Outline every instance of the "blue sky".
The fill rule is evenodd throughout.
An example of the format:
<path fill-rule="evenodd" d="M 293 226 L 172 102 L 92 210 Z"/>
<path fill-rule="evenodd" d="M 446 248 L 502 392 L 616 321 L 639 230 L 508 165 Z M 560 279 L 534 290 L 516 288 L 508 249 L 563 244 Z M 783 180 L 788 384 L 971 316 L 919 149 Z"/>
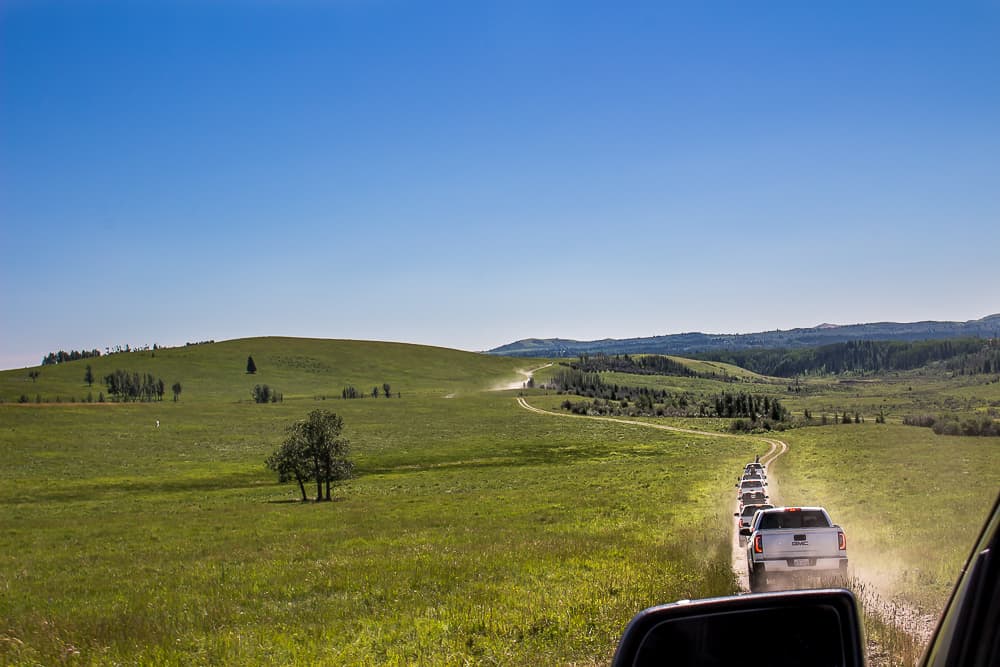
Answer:
<path fill-rule="evenodd" d="M 530 336 L 587 339 L 689 332 L 744 332 L 834 323 L 973 319 L 1000 311 L 1000 2 L 964 3 L 675 3 L 310 1 L 56 2 L 4 0 L 0 16 L 0 369 L 34 365 L 49 351 L 271 335 L 390 340 L 481 350 Z"/>

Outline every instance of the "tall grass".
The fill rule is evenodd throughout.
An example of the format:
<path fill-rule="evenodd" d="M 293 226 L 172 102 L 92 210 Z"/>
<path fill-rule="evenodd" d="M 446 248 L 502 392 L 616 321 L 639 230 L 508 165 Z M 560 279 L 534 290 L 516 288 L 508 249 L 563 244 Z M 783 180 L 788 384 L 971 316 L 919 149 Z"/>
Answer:
<path fill-rule="evenodd" d="M 848 580 L 844 585 L 854 593 L 862 611 L 867 642 L 866 651 L 868 664 L 872 667 L 892 666 L 911 667 L 917 664 L 929 640 L 928 627 L 932 627 L 928 619 L 915 616 L 912 609 L 880 594 L 873 585 L 855 577 Z"/>

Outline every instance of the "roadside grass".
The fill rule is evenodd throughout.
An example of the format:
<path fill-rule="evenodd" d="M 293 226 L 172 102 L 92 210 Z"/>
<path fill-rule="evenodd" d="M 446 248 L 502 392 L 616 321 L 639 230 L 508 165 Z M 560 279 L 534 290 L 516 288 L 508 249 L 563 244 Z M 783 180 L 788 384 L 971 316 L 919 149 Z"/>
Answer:
<path fill-rule="evenodd" d="M 937 436 L 929 429 L 890 424 L 870 423 L 796 429 L 781 434 L 791 450 L 775 463 L 781 486 L 781 503 L 825 506 L 847 534 L 852 568 L 857 577 L 902 598 L 924 612 L 936 614 L 941 610 L 1000 486 L 1000 438 Z"/>
<path fill-rule="evenodd" d="M 624 625 L 638 609 L 660 602 L 732 593 L 737 589 L 729 564 L 729 517 L 720 510 L 729 494 L 729 472 L 744 456 L 737 441 L 692 437 L 612 424 L 554 419 L 518 408 L 510 391 L 448 399 L 417 395 L 399 400 L 335 401 L 289 400 L 277 405 L 190 403 L 99 406 L 0 406 L 0 453 L 6 460 L 0 487 L 0 662 L 7 664 L 211 663 L 440 664 L 591 664 L 607 662 Z M 336 490 L 336 503 L 300 503 L 293 485 L 277 485 L 261 463 L 281 438 L 284 426 L 316 406 L 343 413 L 356 453 L 359 476 Z"/>
<path fill-rule="evenodd" d="M 915 666 L 922 655 L 927 639 L 923 634 L 916 632 L 917 621 L 908 609 L 881 596 L 874 586 L 855 577 L 844 582 L 844 586 L 853 592 L 861 610 L 865 632 L 866 644 L 867 664 L 873 667 L 903 666 L 908 667 Z"/>

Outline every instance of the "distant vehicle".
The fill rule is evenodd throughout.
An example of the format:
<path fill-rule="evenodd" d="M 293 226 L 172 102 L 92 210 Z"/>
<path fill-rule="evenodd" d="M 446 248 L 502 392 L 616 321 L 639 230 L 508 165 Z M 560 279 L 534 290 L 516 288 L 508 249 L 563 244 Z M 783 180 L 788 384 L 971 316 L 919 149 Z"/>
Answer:
<path fill-rule="evenodd" d="M 737 496 L 741 496 L 746 493 L 750 493 L 757 492 L 764 493 L 765 491 L 764 487 L 766 483 L 761 480 L 743 480 L 736 485 L 739 490 Z"/>
<path fill-rule="evenodd" d="M 765 477 L 760 471 L 754 470 L 749 471 L 745 471 L 741 478 L 741 481 L 746 480 L 757 480 L 764 481 Z"/>
<path fill-rule="evenodd" d="M 753 517 L 757 510 L 771 509 L 774 505 L 762 503 L 755 503 L 743 504 L 739 512 L 734 513 L 734 517 L 738 517 L 737 524 L 737 531 L 745 528 L 749 528 Z M 745 543 L 746 536 L 739 536 L 740 546 Z"/>
<path fill-rule="evenodd" d="M 765 469 L 764 465 L 758 462 L 747 463 L 744 470 L 744 474 L 753 471 L 758 471 L 761 475 L 766 477 Z"/>
<path fill-rule="evenodd" d="M 769 498 L 766 494 L 758 491 L 759 492 L 749 492 L 741 494 L 739 498 L 739 502 L 741 510 L 745 505 L 762 504 Z"/>
<path fill-rule="evenodd" d="M 818 507 L 780 507 L 760 511 L 754 514 L 751 526 L 740 530 L 740 535 L 747 538 L 747 562 L 751 592 L 757 592 L 784 580 L 808 577 L 832 578 L 846 575 L 848 561 L 845 531 L 833 523 L 825 509 Z"/>

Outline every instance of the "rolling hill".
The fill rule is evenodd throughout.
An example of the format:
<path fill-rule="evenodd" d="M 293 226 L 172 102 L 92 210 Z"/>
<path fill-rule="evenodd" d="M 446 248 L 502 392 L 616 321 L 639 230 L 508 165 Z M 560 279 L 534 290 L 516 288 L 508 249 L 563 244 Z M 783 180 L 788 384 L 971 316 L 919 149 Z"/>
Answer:
<path fill-rule="evenodd" d="M 38 367 L 39 375 L 35 381 L 28 376 L 29 369 L 0 371 L 0 401 L 17 402 L 23 395 L 33 402 L 38 396 L 45 402 L 81 402 L 90 394 L 95 401 L 104 388 L 103 377 L 118 369 L 161 377 L 167 385 L 166 401 L 170 396 L 170 387 L 175 381 L 182 384 L 181 400 L 249 400 L 254 384 L 266 384 L 286 397 L 339 396 L 345 386 L 352 385 L 364 394 L 388 382 L 393 392 L 446 394 L 487 388 L 499 376 L 509 376 L 512 382 L 520 377 L 518 370 L 529 365 L 522 360 L 436 347 L 398 343 L 275 337 L 259 337 L 152 350 L 121 353 Z M 253 356 L 258 370 L 252 375 L 246 373 L 247 356 Z M 87 365 L 92 367 L 94 386 L 88 386 L 84 379 Z"/>

